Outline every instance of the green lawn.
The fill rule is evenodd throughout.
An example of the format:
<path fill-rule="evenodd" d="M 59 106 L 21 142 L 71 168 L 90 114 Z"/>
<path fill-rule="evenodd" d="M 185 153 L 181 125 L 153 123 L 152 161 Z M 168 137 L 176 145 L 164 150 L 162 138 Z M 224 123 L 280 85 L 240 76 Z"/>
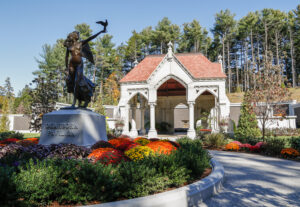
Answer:
<path fill-rule="evenodd" d="M 39 138 L 40 137 L 40 133 L 24 133 L 24 138 L 34 138 L 32 137 Z"/>

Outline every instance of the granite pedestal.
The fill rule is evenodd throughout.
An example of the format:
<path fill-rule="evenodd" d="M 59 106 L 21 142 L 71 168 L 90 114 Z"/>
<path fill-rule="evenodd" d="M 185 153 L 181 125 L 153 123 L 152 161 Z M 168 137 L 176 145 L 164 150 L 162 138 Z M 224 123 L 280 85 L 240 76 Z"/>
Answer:
<path fill-rule="evenodd" d="M 54 111 L 43 115 L 42 126 L 42 130 L 40 139 L 39 144 L 45 145 L 65 143 L 75 144 L 76 145 L 89 147 L 98 141 L 101 140 L 107 141 L 106 127 L 105 116 L 99 114 L 85 109 L 70 109 L 64 110 Z"/>

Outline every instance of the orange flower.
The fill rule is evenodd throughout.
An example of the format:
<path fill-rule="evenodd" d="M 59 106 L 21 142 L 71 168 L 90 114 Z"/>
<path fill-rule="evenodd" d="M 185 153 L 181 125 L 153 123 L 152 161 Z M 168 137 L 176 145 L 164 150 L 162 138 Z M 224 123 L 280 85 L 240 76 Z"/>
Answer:
<path fill-rule="evenodd" d="M 124 151 L 125 150 L 129 147 L 129 145 L 133 144 L 134 142 L 129 140 L 128 138 L 117 138 L 115 139 L 109 140 L 108 142 L 113 145 L 116 149 Z"/>
<path fill-rule="evenodd" d="M 28 141 L 35 143 L 36 144 L 38 144 L 39 140 L 38 138 L 27 138 L 23 140 Z"/>
<path fill-rule="evenodd" d="M 150 148 L 156 153 L 161 154 L 170 154 L 172 151 L 178 149 L 169 142 L 163 141 L 153 141 L 155 142 L 151 142 L 145 146 L 151 147 Z"/>
<path fill-rule="evenodd" d="M 238 151 L 239 149 L 239 145 L 235 143 L 231 142 L 233 143 L 230 143 L 225 146 L 226 150 L 233 150 Z"/>
<path fill-rule="evenodd" d="M 291 156 L 296 157 L 300 155 L 298 151 L 296 149 L 290 148 L 286 148 L 281 150 L 281 155 L 286 156 Z"/>

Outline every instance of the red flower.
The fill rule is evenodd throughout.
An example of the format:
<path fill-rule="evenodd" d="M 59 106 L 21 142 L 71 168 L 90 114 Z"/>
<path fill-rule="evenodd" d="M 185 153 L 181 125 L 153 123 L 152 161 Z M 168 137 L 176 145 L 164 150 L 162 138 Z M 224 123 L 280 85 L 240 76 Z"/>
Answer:
<path fill-rule="evenodd" d="M 15 142 L 19 141 L 19 139 L 13 138 L 8 138 L 6 139 L 5 139 L 1 141 L 0 140 L 0 144 L 4 144 L 17 143 Z"/>
<path fill-rule="evenodd" d="M 248 149 L 250 149 L 250 151 L 255 152 L 259 152 L 260 151 L 260 147 L 255 145 L 256 146 L 252 146 Z"/>
<path fill-rule="evenodd" d="M 130 140 L 127 138 L 117 138 L 115 139 L 109 140 L 108 142 L 113 145 L 116 149 L 124 151 L 125 150 L 129 147 L 129 145 L 133 144 L 134 142 Z"/>
<path fill-rule="evenodd" d="M 200 131 L 207 132 L 211 132 L 213 130 L 209 129 L 200 129 Z"/>

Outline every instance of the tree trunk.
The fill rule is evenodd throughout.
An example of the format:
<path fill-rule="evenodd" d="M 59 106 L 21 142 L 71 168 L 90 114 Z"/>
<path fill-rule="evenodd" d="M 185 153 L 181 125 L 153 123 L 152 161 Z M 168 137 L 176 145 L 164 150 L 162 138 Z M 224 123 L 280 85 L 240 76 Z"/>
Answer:
<path fill-rule="evenodd" d="M 255 70 L 255 65 L 254 67 L 255 63 L 254 58 L 255 58 L 254 53 L 253 38 L 253 32 L 251 27 L 250 37 L 251 41 L 251 49 L 252 55 L 251 60 L 252 58 L 252 63 L 251 67 L 252 69 L 251 73 L 252 71 L 252 77 L 253 75 L 252 79 L 253 79 L 254 88 L 256 87 L 256 83 Z"/>
<path fill-rule="evenodd" d="M 294 51 L 293 51 L 294 49 L 293 44 L 292 29 L 293 28 L 289 27 L 290 41 L 291 60 L 292 74 L 293 87 L 296 87 L 296 74 L 294 60 Z"/>
<path fill-rule="evenodd" d="M 267 55 L 268 51 L 268 30 L 266 22 L 264 25 L 265 31 L 265 63 L 267 63 L 267 57 L 268 53 Z"/>
<path fill-rule="evenodd" d="M 246 40 L 245 42 L 245 63 L 244 61 L 245 67 L 245 82 L 246 80 L 245 84 L 245 88 L 248 89 L 249 89 L 249 76 L 248 61 L 248 44 Z"/>
<path fill-rule="evenodd" d="M 222 64 L 223 70 L 225 73 L 225 41 L 224 43 L 225 39 L 225 37 L 223 34 L 222 41 L 222 56 L 223 59 L 222 62 L 223 60 Z"/>
<path fill-rule="evenodd" d="M 231 71 L 230 56 L 229 41 L 228 39 L 227 42 L 227 59 L 228 63 L 227 61 L 228 69 L 228 89 L 229 91 L 227 92 L 231 93 Z"/>
<path fill-rule="evenodd" d="M 239 87 L 239 74 L 238 65 L 238 61 L 237 52 L 235 55 L 236 62 L 235 67 L 236 65 L 236 86 Z"/>

